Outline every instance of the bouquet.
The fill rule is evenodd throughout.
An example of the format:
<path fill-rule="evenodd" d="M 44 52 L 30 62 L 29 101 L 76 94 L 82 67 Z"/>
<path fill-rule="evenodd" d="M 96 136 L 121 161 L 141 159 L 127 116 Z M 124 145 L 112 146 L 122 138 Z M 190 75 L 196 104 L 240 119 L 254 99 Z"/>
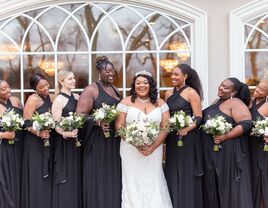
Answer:
<path fill-rule="evenodd" d="M 72 112 L 69 112 L 69 116 L 67 117 L 62 117 L 58 125 L 63 131 L 72 131 L 76 129 L 82 128 L 83 126 L 85 121 L 85 117 Z M 77 137 L 76 140 L 76 147 L 80 147 L 81 145 L 81 144 Z"/>
<path fill-rule="evenodd" d="M 203 126 L 201 126 L 206 133 L 212 135 L 213 137 L 226 134 L 228 132 L 233 128 L 231 123 L 227 122 L 225 118 L 222 116 L 216 115 L 215 117 L 209 118 Z M 220 144 L 214 144 L 213 150 L 217 152 L 218 151 L 222 148 Z"/>
<path fill-rule="evenodd" d="M 140 147 L 152 144 L 158 135 L 160 131 L 160 128 L 158 124 L 154 122 L 151 122 L 145 119 L 146 120 L 141 120 L 135 121 L 129 124 L 124 128 L 122 128 L 117 131 L 118 135 L 125 139 L 125 141 L 132 145 L 136 147 Z"/>
<path fill-rule="evenodd" d="M 45 112 L 47 113 L 40 114 L 37 112 L 33 115 L 32 119 L 33 123 L 32 126 L 33 130 L 38 131 L 50 130 L 55 128 L 55 121 L 54 121 L 50 112 Z M 48 138 L 46 139 L 44 139 L 44 147 L 50 146 L 50 143 Z"/>
<path fill-rule="evenodd" d="M 5 111 L 1 117 L 0 121 L 0 125 L 4 131 L 10 131 L 14 132 L 18 130 L 22 130 L 22 126 L 24 125 L 24 121 L 21 115 L 17 114 L 14 110 L 15 109 L 8 109 L 10 110 Z M 14 144 L 14 140 L 16 139 L 11 139 L 13 140 L 8 140 L 9 145 L 10 144 Z"/>
<path fill-rule="evenodd" d="M 92 115 L 94 120 L 97 121 L 103 120 L 109 124 L 114 121 L 117 116 L 118 116 L 120 112 L 116 109 L 115 105 L 111 106 L 104 103 L 102 103 L 102 108 L 96 109 L 93 113 Z M 104 132 L 104 134 L 106 138 L 110 137 L 110 132 L 108 131 L 109 132 Z"/>
<path fill-rule="evenodd" d="M 253 121 L 254 127 L 252 129 L 251 135 L 258 136 L 268 136 L 268 117 L 264 118 L 266 119 L 263 119 L 263 120 L 259 118 L 255 121 Z M 265 142 L 264 144 L 263 151 L 268 151 L 268 144 Z"/>
<path fill-rule="evenodd" d="M 181 129 L 189 127 L 192 123 L 193 125 L 193 119 L 183 111 L 182 110 L 177 112 L 170 118 L 169 123 L 170 123 L 169 130 L 172 131 L 177 131 L 177 135 L 179 135 L 179 139 L 177 143 L 177 146 L 183 146 L 183 143 L 182 136 L 178 134 Z"/>

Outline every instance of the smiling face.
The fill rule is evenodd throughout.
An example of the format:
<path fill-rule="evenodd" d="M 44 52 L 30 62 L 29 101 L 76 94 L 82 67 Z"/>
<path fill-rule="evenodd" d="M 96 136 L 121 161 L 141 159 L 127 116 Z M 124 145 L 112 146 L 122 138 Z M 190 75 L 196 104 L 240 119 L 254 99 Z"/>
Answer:
<path fill-rule="evenodd" d="M 1 81 L 3 82 L 0 82 L 0 99 L 5 100 L 7 100 L 11 97 L 10 88 L 9 84 L 5 81 Z"/>
<path fill-rule="evenodd" d="M 41 79 L 36 86 L 35 91 L 36 89 L 36 93 L 40 95 L 45 97 L 46 96 L 49 94 L 49 82 L 48 84 L 47 80 L 43 79 Z"/>
<path fill-rule="evenodd" d="M 218 88 L 218 96 L 223 99 L 227 99 L 234 95 L 235 93 L 234 89 L 234 85 L 231 81 L 227 79 L 228 80 L 224 80 L 220 85 Z"/>
<path fill-rule="evenodd" d="M 135 91 L 138 97 L 143 98 L 147 98 L 149 96 L 150 86 L 148 79 L 144 77 L 140 76 L 138 76 L 135 81 Z"/>
<path fill-rule="evenodd" d="M 68 89 L 68 90 L 76 88 L 75 87 L 76 82 L 75 77 L 73 73 L 74 72 L 72 72 L 68 74 L 64 79 L 60 81 L 60 83 L 62 86 L 62 88 Z"/>
<path fill-rule="evenodd" d="M 268 96 L 268 80 L 262 80 L 256 87 L 256 88 L 253 93 L 253 97 L 258 98 L 263 98 L 267 96 Z"/>
<path fill-rule="evenodd" d="M 114 80 L 115 71 L 112 65 L 111 64 L 107 64 L 106 69 L 102 69 L 100 72 L 100 79 L 103 83 L 108 84 L 113 84 Z"/>
<path fill-rule="evenodd" d="M 187 77 L 187 74 L 184 74 L 180 68 L 177 67 L 173 69 L 171 75 L 171 79 L 173 87 L 179 87 L 183 85 L 184 84 Z"/>

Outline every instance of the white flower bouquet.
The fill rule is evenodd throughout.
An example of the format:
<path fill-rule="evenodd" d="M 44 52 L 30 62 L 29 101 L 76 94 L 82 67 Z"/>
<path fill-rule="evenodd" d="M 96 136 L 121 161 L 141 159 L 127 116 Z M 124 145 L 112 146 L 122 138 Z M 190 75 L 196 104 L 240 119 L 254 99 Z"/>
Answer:
<path fill-rule="evenodd" d="M 117 131 L 118 135 L 125 139 L 125 141 L 132 145 L 136 147 L 140 147 L 149 145 L 153 144 L 154 141 L 160 132 L 160 128 L 158 124 L 154 122 L 151 122 L 145 119 L 146 120 L 141 120 L 135 121 L 129 124 L 127 124 L 125 128 L 122 128 Z"/>
<path fill-rule="evenodd" d="M 268 136 L 268 117 L 267 117 L 264 119 L 259 118 L 255 121 L 253 121 L 254 127 L 252 128 L 251 135 L 258 136 Z M 268 144 L 265 142 L 264 144 L 263 151 L 268 151 Z"/>
<path fill-rule="evenodd" d="M 40 114 L 37 112 L 33 115 L 32 120 L 32 126 L 33 130 L 38 131 L 50 130 L 55 128 L 55 121 L 53 120 L 52 115 L 50 112 L 45 112 L 47 113 Z M 50 144 L 49 139 L 44 139 L 44 147 L 50 146 Z"/>
<path fill-rule="evenodd" d="M 180 110 L 182 111 L 178 111 L 175 113 L 173 115 L 170 119 L 169 122 L 169 131 L 177 131 L 177 135 L 179 135 L 179 140 L 178 139 L 177 146 L 183 146 L 183 140 L 181 135 L 178 134 L 181 129 L 189 127 L 190 125 L 194 123 L 194 122 L 191 116 L 187 115 L 184 111 Z"/>
<path fill-rule="evenodd" d="M 102 108 L 97 109 L 93 112 L 92 116 L 95 121 L 99 121 L 103 120 L 109 124 L 114 121 L 119 114 L 120 112 L 117 110 L 115 105 L 111 106 L 104 103 L 102 103 Z M 106 138 L 110 137 L 110 132 L 108 131 L 106 132 L 104 132 L 104 134 Z"/>
<path fill-rule="evenodd" d="M 214 138 L 214 136 L 218 136 L 226 134 L 228 132 L 233 128 L 231 123 L 227 122 L 226 120 L 223 116 L 215 115 L 217 116 L 208 119 L 205 124 L 201 126 L 206 133 L 212 135 Z M 217 152 L 218 151 L 222 148 L 220 144 L 214 144 L 213 150 Z"/>
<path fill-rule="evenodd" d="M 69 116 L 67 117 L 62 117 L 59 123 L 56 125 L 64 131 L 72 131 L 76 129 L 82 128 L 84 124 L 85 120 L 85 116 L 81 115 L 76 114 L 78 113 L 69 112 Z M 77 137 L 76 140 L 76 147 L 80 147 L 81 145 L 81 144 Z"/>
<path fill-rule="evenodd" d="M 22 116 L 16 113 L 14 109 L 10 109 L 6 111 L 5 111 L 1 117 L 0 120 L 0 125 L 4 131 L 10 131 L 14 132 L 18 130 L 22 130 L 22 126 L 24 125 L 24 121 Z M 8 140 L 9 145 L 10 144 L 14 144 L 14 140 L 16 139 L 11 139 L 13 140 Z"/>

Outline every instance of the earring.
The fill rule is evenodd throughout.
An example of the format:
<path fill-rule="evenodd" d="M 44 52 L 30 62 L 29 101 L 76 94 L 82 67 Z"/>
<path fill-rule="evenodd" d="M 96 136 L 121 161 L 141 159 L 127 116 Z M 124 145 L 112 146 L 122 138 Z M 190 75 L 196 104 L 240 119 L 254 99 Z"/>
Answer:
<path fill-rule="evenodd" d="M 230 99 L 234 98 L 233 97 L 233 94 L 232 93 Z"/>
<path fill-rule="evenodd" d="M 265 99 L 266 103 L 268 100 L 268 96 L 266 96 L 266 101 Z"/>

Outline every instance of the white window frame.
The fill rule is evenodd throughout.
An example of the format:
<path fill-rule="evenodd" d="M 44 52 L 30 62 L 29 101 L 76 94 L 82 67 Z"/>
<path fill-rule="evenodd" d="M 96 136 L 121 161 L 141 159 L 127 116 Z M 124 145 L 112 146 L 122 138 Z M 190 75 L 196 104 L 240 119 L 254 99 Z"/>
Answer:
<path fill-rule="evenodd" d="M 157 0 L 159 1 L 151 0 L 124 0 L 104 1 L 100 0 L 96 1 L 82 1 L 74 0 L 70 1 L 62 0 L 15 0 L 11 1 L 7 0 L 2 2 L 1 1 L 0 14 L 0 20 L 29 11 L 47 6 L 57 5 L 71 3 L 114 3 L 132 6 L 147 7 L 145 8 L 156 10 L 181 19 L 187 19 L 188 21 L 193 23 L 192 28 L 193 38 L 191 47 L 191 64 L 193 68 L 197 70 L 201 79 L 203 87 L 204 93 L 204 105 L 207 105 L 208 101 L 208 62 L 207 51 L 208 47 L 207 40 L 207 13 L 199 9 L 181 1 L 175 0 Z M 161 90 L 165 90 L 163 87 Z"/>
<path fill-rule="evenodd" d="M 234 76 L 245 82 L 245 50 L 244 46 L 245 42 L 244 27 L 245 23 L 255 17 L 262 15 L 267 14 L 268 8 L 268 0 L 261 0 L 263 1 L 256 0 L 234 10 L 230 12 L 229 20 L 230 26 L 230 35 L 229 33 L 230 39 L 230 43 L 229 47 L 230 51 L 229 56 L 230 54 L 230 76 Z"/>

